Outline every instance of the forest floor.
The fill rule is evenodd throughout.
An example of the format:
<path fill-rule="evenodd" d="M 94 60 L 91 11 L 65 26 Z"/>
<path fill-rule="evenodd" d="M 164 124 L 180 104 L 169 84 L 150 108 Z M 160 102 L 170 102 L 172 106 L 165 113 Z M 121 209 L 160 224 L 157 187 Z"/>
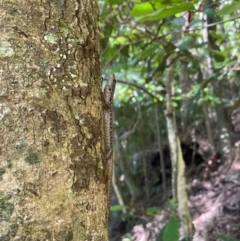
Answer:
<path fill-rule="evenodd" d="M 229 160 L 225 160 L 216 171 L 206 173 L 206 168 L 196 175 L 188 179 L 188 185 L 187 189 L 189 200 L 189 206 L 192 217 L 195 230 L 193 241 L 220 241 L 219 235 L 229 236 L 235 238 L 240 239 L 240 147 L 239 143 L 236 143 L 235 148 L 229 156 L 230 156 Z M 150 222 L 144 228 L 142 225 L 138 225 L 133 228 L 133 236 L 132 240 L 137 241 L 155 241 L 158 234 L 165 225 L 171 215 L 168 211 L 164 211 Z"/>

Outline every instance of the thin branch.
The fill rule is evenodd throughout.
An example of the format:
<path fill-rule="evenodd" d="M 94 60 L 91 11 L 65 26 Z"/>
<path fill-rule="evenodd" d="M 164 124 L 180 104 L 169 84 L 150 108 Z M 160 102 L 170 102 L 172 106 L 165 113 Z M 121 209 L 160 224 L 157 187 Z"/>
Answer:
<path fill-rule="evenodd" d="M 240 18 L 240 16 L 235 17 L 230 19 L 225 20 L 210 24 L 206 25 L 202 27 L 196 28 L 191 28 L 187 30 L 184 30 L 184 32 L 187 32 L 197 30 L 201 30 L 205 28 L 207 28 L 218 25 L 219 24 L 225 23 L 231 21 L 235 20 Z M 177 32 L 181 32 L 182 30 L 181 31 L 177 31 Z M 176 33 L 175 31 L 174 33 Z"/>
<path fill-rule="evenodd" d="M 150 92 L 145 88 L 135 83 L 123 81 L 124 80 L 117 80 L 117 83 L 123 83 L 121 84 L 132 86 L 136 88 L 137 89 L 141 90 L 145 93 L 151 97 L 155 99 L 159 102 L 160 102 L 158 97 Z"/>

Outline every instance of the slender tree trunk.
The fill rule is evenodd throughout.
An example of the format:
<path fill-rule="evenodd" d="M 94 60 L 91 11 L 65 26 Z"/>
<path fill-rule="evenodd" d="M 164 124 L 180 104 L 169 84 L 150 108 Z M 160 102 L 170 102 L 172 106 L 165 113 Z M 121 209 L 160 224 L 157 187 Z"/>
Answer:
<path fill-rule="evenodd" d="M 125 206 L 125 205 L 122 194 L 117 184 L 117 182 L 115 172 L 115 165 L 113 165 L 113 189 L 116 195 L 118 203 L 123 206 Z M 116 149 L 115 154 L 115 158 L 113 159 L 118 160 L 119 160 L 121 155 L 120 156 L 121 152 L 121 151 L 118 134 L 117 135 L 117 131 L 114 132 L 115 148 L 116 146 L 115 151 Z M 126 209 L 124 207 L 123 211 L 125 215 L 126 213 Z"/>
<path fill-rule="evenodd" d="M 189 77 L 189 70 L 187 64 L 188 63 L 184 60 L 180 60 L 178 64 L 179 66 L 179 80 L 183 95 L 187 94 L 188 90 L 189 92 L 189 87 L 192 84 Z M 184 99 L 182 100 L 181 113 L 181 126 L 180 126 L 182 134 L 183 133 L 187 133 L 187 128 L 188 102 L 190 102 L 186 99 Z"/>
<path fill-rule="evenodd" d="M 167 91 L 166 98 L 166 119 L 168 131 L 168 139 L 171 152 L 172 168 L 172 188 L 173 198 L 177 201 L 178 207 L 178 214 L 181 221 L 181 236 L 189 241 L 192 236 L 194 231 L 189 209 L 188 204 L 188 200 L 186 188 L 185 167 L 185 163 L 183 159 L 182 151 L 177 131 L 177 127 L 175 119 L 175 111 L 172 105 L 172 78 L 173 80 L 172 71 L 172 67 L 170 64 L 167 76 L 166 91 Z"/>
<path fill-rule="evenodd" d="M 163 193 L 162 197 L 162 201 L 165 201 L 167 198 L 167 189 L 166 172 L 164 162 L 164 158 L 162 145 L 161 134 L 160 128 L 159 119 L 158 109 L 156 105 L 154 107 L 156 123 L 157 135 L 158 148 L 159 154 L 160 169 L 162 181 L 162 185 L 163 189 L 162 191 Z"/>
<path fill-rule="evenodd" d="M 214 141 L 213 134 L 211 127 L 211 121 L 209 117 L 209 113 L 207 104 L 205 103 L 203 103 L 203 112 L 204 118 L 206 129 L 207 136 L 208 140 L 210 143 L 213 150 L 212 152 L 214 153 L 215 151 L 215 145 Z"/>
<path fill-rule="evenodd" d="M 106 181 L 103 162 L 104 144 L 102 140 L 103 133 L 101 93 L 101 71 L 99 57 L 98 8 L 97 1 L 90 1 L 66 0 L 62 1 L 48 0 L 37 1 L 32 0 L 16 1 L 4 0 L 1 4 L 0 68 L 1 73 L 0 88 L 0 166 L 5 172 L 0 183 L 0 215 L 1 227 L 0 240 L 64 240 L 68 241 L 95 240 L 107 240 L 106 199 Z"/>
<path fill-rule="evenodd" d="M 223 155 L 227 157 L 230 151 L 231 147 L 231 141 L 229 132 L 230 133 L 231 132 L 230 127 L 225 117 L 225 107 L 223 101 L 222 103 L 223 97 L 223 93 L 222 95 L 223 89 L 220 80 L 215 80 L 213 83 L 213 93 L 221 99 L 221 104 L 220 104 L 216 107 L 217 119 L 217 123 L 218 127 L 217 138 L 219 143 L 217 149 L 220 150 Z M 216 25 L 207 28 L 207 36 L 205 37 L 208 44 L 210 50 L 219 51 L 221 50 L 217 44 L 217 40 L 216 37 L 212 36 L 210 33 L 211 31 L 216 32 Z M 205 3 L 205 8 L 216 8 L 216 4 L 211 0 L 206 0 Z M 208 60 L 209 64 L 208 68 L 210 68 L 214 73 L 213 63 L 212 65 L 213 57 L 211 52 L 210 52 Z M 215 23 L 215 21 L 211 16 L 207 15 L 207 24 L 209 25 Z"/>
<path fill-rule="evenodd" d="M 172 72 L 172 66 L 170 66 L 168 72 L 167 76 L 166 91 L 166 109 L 165 113 L 167 126 L 168 136 L 168 140 L 171 154 L 172 174 L 172 193 L 173 199 L 177 200 L 177 164 L 178 166 L 177 159 L 177 141 L 176 137 L 177 135 L 176 130 L 177 132 L 175 117 L 175 112 L 172 105 L 172 77 L 173 79 Z"/>

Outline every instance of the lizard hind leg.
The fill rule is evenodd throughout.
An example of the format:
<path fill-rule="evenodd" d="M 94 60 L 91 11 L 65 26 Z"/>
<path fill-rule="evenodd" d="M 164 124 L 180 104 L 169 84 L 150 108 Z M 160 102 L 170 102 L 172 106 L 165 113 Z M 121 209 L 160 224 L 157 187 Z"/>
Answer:
<path fill-rule="evenodd" d="M 111 148 L 107 153 L 106 156 L 106 160 L 108 160 L 112 157 L 113 151 Z"/>

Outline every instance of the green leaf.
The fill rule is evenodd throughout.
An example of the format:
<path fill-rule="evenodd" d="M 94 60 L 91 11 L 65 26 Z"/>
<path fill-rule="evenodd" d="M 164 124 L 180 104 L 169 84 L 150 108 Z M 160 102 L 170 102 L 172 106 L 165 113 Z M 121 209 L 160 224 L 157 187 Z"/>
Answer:
<path fill-rule="evenodd" d="M 211 17 L 214 17 L 216 12 L 214 8 L 208 8 L 204 10 L 203 13 Z"/>
<path fill-rule="evenodd" d="M 154 10 L 153 6 L 148 2 L 143 3 L 139 4 L 138 4 L 134 6 L 131 12 L 131 14 L 133 17 L 137 17 L 145 15 L 153 12 Z"/>
<path fill-rule="evenodd" d="M 175 200 L 174 199 L 170 199 L 168 202 L 168 204 L 170 208 L 172 211 L 176 211 L 177 209 L 177 205 Z"/>
<path fill-rule="evenodd" d="M 195 38 L 194 38 L 191 36 L 186 36 L 182 38 L 181 38 L 176 45 L 179 49 L 184 50 L 188 50 L 194 47 L 195 45 Z"/>
<path fill-rule="evenodd" d="M 126 43 L 128 43 L 129 40 L 125 37 L 124 36 L 120 36 L 116 38 L 115 39 L 112 43 L 113 44 L 119 44 L 117 45 L 121 44 L 119 45 L 123 44 L 122 45 Z"/>
<path fill-rule="evenodd" d="M 140 17 L 138 19 L 136 19 L 142 22 L 147 21 L 154 21 L 166 18 L 182 12 L 195 10 L 194 5 L 191 3 L 179 3 L 181 4 L 176 4 L 172 6 L 169 6 L 159 9 L 158 10 L 141 17 L 140 18 L 141 14 L 137 15 Z"/>
<path fill-rule="evenodd" d="M 205 20 L 197 19 L 195 20 L 194 20 L 189 24 L 189 28 L 195 28 L 203 26 L 203 25 L 205 22 Z"/>
<path fill-rule="evenodd" d="M 225 60 L 225 56 L 219 51 L 213 50 L 211 50 L 212 56 L 217 62 L 223 62 Z"/>
<path fill-rule="evenodd" d="M 170 218 L 170 219 L 166 225 L 165 230 L 163 236 L 163 241 L 178 241 L 179 239 L 179 232 L 180 224 L 179 220 L 175 217 L 174 217 Z"/>
<path fill-rule="evenodd" d="M 166 60 L 165 55 L 161 60 L 160 64 L 159 65 L 156 70 L 159 72 L 163 73 L 166 67 L 167 63 L 167 58 Z"/>
<path fill-rule="evenodd" d="M 159 1 L 161 4 L 170 5 L 178 3 L 181 3 L 183 1 L 181 0 L 157 0 L 155 1 Z"/>
<path fill-rule="evenodd" d="M 108 3 L 112 5 L 118 5 L 123 3 L 124 2 L 126 1 L 124 0 L 107 0 Z"/>
<path fill-rule="evenodd" d="M 127 208 L 127 206 L 123 205 L 113 205 L 115 206 L 111 206 L 110 209 L 112 211 L 121 211 Z"/>
<path fill-rule="evenodd" d="M 185 25 L 185 19 L 182 17 L 178 17 L 180 18 L 174 18 L 172 22 L 174 25 L 181 27 Z"/>
<path fill-rule="evenodd" d="M 147 57 L 152 56 L 153 56 L 154 52 L 156 52 L 157 48 L 158 47 L 154 44 L 150 45 L 149 45 L 144 49 L 143 50 L 143 51 L 139 53 L 139 57 L 138 61 L 141 60 L 145 60 Z"/>
<path fill-rule="evenodd" d="M 209 31 L 211 36 L 217 40 L 220 41 L 227 41 L 229 37 L 227 34 L 222 33 L 218 33 L 215 31 Z"/>
<path fill-rule="evenodd" d="M 124 46 L 121 50 L 120 52 L 122 56 L 127 57 L 129 57 L 129 46 Z"/>
<path fill-rule="evenodd" d="M 158 207 L 149 207 L 148 209 L 147 207 L 146 214 L 152 216 L 153 216 L 160 212 L 162 209 Z"/>
<path fill-rule="evenodd" d="M 240 10 L 240 2 L 235 2 L 235 3 L 224 6 L 218 13 L 218 15 L 228 15 L 235 11 Z"/>
<path fill-rule="evenodd" d="M 129 215 L 131 218 L 134 214 L 135 212 L 135 210 L 136 209 L 132 208 L 129 213 Z"/>
<path fill-rule="evenodd" d="M 167 226 L 165 226 L 161 229 L 160 233 L 156 236 L 156 241 L 163 241 L 163 235 L 165 231 L 165 227 Z"/>

